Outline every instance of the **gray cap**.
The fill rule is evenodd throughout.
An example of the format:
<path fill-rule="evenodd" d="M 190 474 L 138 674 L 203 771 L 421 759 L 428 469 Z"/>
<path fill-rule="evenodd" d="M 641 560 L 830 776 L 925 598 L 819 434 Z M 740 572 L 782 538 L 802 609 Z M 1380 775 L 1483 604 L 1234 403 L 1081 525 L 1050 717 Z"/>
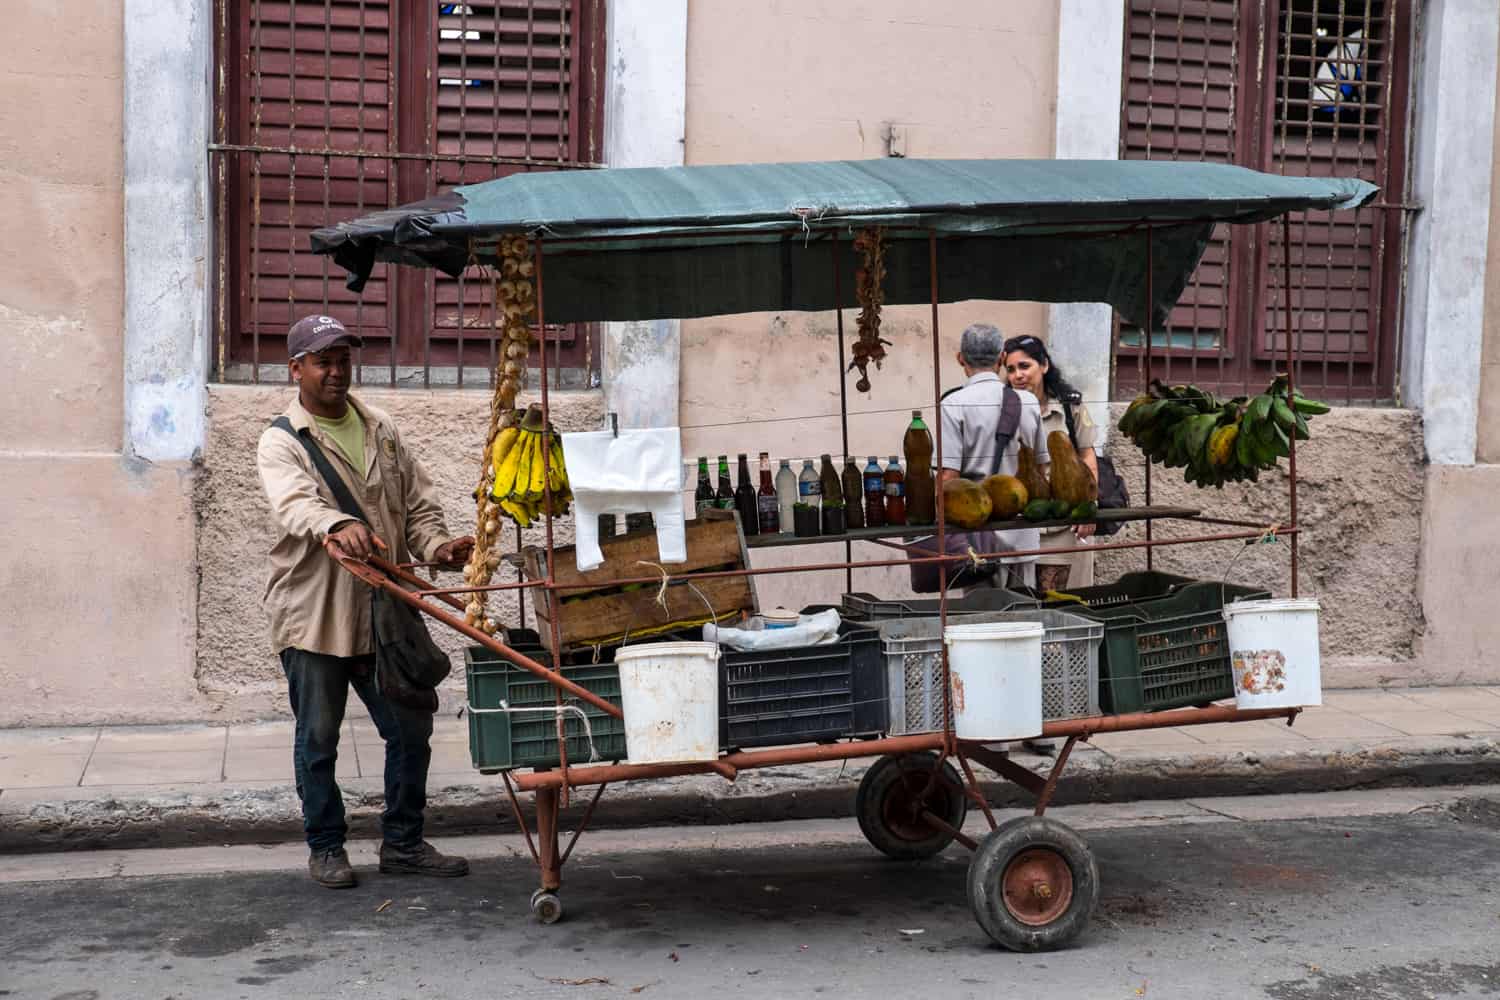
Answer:
<path fill-rule="evenodd" d="M 1004 338 L 998 328 L 992 324 L 976 323 L 966 328 L 961 335 L 959 353 L 972 367 L 983 368 L 994 367 L 999 361 L 1003 353 Z"/>
<path fill-rule="evenodd" d="M 334 346 L 346 345 L 360 347 L 363 339 L 353 334 L 336 318 L 325 315 L 311 315 L 302 318 L 291 327 L 288 336 L 288 352 L 290 358 L 296 358 L 304 354 L 320 352 Z"/>

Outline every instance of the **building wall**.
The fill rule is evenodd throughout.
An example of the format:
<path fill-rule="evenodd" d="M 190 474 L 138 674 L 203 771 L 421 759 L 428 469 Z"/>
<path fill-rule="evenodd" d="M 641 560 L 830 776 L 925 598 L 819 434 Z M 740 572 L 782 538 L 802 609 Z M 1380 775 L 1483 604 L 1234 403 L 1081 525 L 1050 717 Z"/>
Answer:
<path fill-rule="evenodd" d="M 5 72 L 0 75 L 0 208 L 13 232 L 0 253 L 0 511 L 4 511 L 6 554 L 0 565 L 11 603 L 0 622 L 0 725 L 81 722 L 95 719 L 201 715 L 192 675 L 194 559 L 190 472 L 183 466 L 151 466 L 123 457 L 123 215 L 122 12 L 115 3 L 65 6 L 31 0 L 6 6 Z"/>
<path fill-rule="evenodd" d="M 1052 156 L 1058 13 L 1053 0 L 982 4 L 953 0 L 917 5 L 891 0 L 847 4 L 831 0 L 778 0 L 750 5 L 726 0 L 689 0 L 686 159 L 687 164 L 853 159 L 886 156 L 885 130 L 894 127 L 908 157 L 1048 157 Z M 720 317 L 682 322 L 680 415 L 685 455 L 768 451 L 777 458 L 839 453 L 839 361 L 833 312 Z M 859 456 L 896 454 L 912 408 L 924 407 L 930 421 L 934 391 L 930 308 L 911 306 L 885 309 L 881 334 L 892 343 L 885 369 L 871 372 L 872 392 L 858 395 L 848 378 L 850 451 Z M 940 382 L 949 387 L 962 379 L 954 357 L 963 326 L 983 319 L 1010 331 L 1042 332 L 1046 315 L 1040 304 L 973 302 L 941 307 Z M 837 575 L 762 578 L 762 604 L 798 606 L 828 592 Z M 756 554 L 755 566 L 843 559 L 842 545 L 819 545 L 789 552 Z M 906 571 L 866 573 L 870 590 L 898 585 Z M 844 312 L 845 342 L 853 344 L 856 309 Z M 863 559 L 890 551 L 860 545 Z"/>

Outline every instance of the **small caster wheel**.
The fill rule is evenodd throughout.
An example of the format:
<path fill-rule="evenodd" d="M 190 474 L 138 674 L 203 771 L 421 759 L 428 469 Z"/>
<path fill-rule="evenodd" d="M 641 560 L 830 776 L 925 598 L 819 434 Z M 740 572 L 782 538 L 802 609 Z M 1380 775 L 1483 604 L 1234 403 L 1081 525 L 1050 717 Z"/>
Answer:
<path fill-rule="evenodd" d="M 866 773 L 856 795 L 856 814 L 861 830 L 872 845 L 890 857 L 899 860 L 919 860 L 937 855 L 953 841 L 953 834 L 928 823 L 921 814 L 925 809 L 956 828 L 961 828 L 967 813 L 967 800 L 958 773 L 945 761 L 935 783 L 931 780 L 938 758 L 932 753 L 918 752 L 903 755 L 882 757 Z"/>
<path fill-rule="evenodd" d="M 544 889 L 538 889 L 531 895 L 531 909 L 538 922 L 544 925 L 549 925 L 557 922 L 563 915 L 563 907 L 559 898 L 554 892 Z"/>
<path fill-rule="evenodd" d="M 1084 931 L 1096 906 L 1099 890 L 1098 872 L 1094 856 L 1082 837 L 1070 828 L 1054 820 L 1035 816 L 1017 818 L 1001 825 L 981 843 L 970 864 L 968 874 L 968 895 L 973 915 L 983 930 L 998 944 L 1017 952 L 1051 951 L 1067 946 Z"/>

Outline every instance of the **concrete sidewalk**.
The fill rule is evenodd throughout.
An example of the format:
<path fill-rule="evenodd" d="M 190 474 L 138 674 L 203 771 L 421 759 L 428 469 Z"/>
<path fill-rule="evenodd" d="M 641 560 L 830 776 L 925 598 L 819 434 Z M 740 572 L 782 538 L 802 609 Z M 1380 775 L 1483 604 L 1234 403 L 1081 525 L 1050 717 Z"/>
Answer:
<path fill-rule="evenodd" d="M 0 852 L 286 840 L 300 837 L 300 812 L 292 780 L 290 720 L 247 724 L 105 727 L 0 731 Z M 1058 790 L 1058 803 L 1318 791 L 1423 784 L 1500 783 L 1500 687 L 1329 691 L 1323 707 L 1305 712 L 1294 725 L 1264 721 L 1101 735 L 1079 747 Z M 594 821 L 601 826 L 693 824 L 848 816 L 867 760 L 746 771 L 732 784 L 710 775 L 632 783 L 609 789 Z M 500 778 L 480 775 L 470 767 L 466 722 L 445 709 L 437 718 L 429 783 L 429 830 L 443 835 L 514 831 Z M 375 833 L 381 804 L 383 747 L 371 723 L 352 704 L 338 769 L 355 836 Z M 1022 804 L 1028 797 L 1013 785 L 998 782 L 988 789 L 996 805 Z M 1039 771 L 1051 766 L 1049 759 L 1018 754 L 1016 760 Z"/>

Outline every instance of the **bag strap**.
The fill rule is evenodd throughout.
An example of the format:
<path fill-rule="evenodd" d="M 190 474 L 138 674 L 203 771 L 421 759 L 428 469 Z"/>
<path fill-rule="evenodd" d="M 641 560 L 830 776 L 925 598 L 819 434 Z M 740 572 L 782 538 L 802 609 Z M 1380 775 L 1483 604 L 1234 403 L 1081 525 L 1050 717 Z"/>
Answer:
<path fill-rule="evenodd" d="M 275 418 L 271 426 L 282 430 L 291 435 L 302 444 L 317 471 L 331 491 L 340 510 L 347 515 L 364 523 L 369 523 L 361 508 L 318 444 L 306 433 L 299 433 L 291 424 L 286 415 Z"/>
<path fill-rule="evenodd" d="M 996 447 L 992 464 L 991 475 L 998 473 L 1005 453 L 1018 430 L 1022 411 L 1022 402 L 1018 392 L 1009 386 L 1003 386 L 1001 410 L 996 430 Z"/>
<path fill-rule="evenodd" d="M 1076 427 L 1074 414 L 1071 403 L 1065 399 L 1061 399 L 1060 402 L 1064 411 L 1065 423 L 1072 446 L 1077 452 L 1078 448 L 1078 443 L 1076 435 Z"/>

